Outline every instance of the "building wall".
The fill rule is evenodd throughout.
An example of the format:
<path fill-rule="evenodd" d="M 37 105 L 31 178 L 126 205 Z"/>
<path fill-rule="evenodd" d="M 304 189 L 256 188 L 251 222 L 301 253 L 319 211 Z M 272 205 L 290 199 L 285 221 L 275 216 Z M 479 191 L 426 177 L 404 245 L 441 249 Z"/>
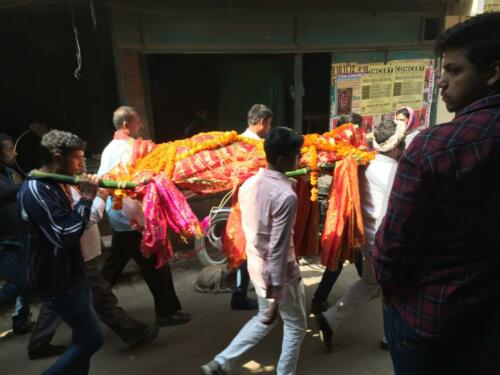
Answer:
<path fill-rule="evenodd" d="M 88 3 L 76 2 L 75 17 L 82 54 L 82 64 L 81 77 L 78 81 L 73 75 L 76 65 L 76 49 L 70 14 L 69 2 L 55 3 L 43 6 L 34 2 L 32 6 L 28 5 L 10 8 L 0 11 L 0 40 L 2 44 L 0 63 L 2 74 L 0 81 L 0 129 L 16 137 L 33 122 L 44 122 L 50 127 L 75 132 L 88 142 L 88 154 L 100 153 L 113 134 L 112 112 L 118 103 L 117 90 L 115 79 L 112 47 L 106 8 L 96 2 L 97 29 L 93 32 Z"/>

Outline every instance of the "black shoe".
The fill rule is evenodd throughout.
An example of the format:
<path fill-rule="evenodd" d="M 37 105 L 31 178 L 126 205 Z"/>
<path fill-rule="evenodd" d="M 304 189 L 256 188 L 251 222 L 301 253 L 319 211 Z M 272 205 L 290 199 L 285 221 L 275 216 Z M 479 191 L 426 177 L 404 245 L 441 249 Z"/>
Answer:
<path fill-rule="evenodd" d="M 58 345 L 54 345 L 47 343 L 39 346 L 35 349 L 29 350 L 28 353 L 29 358 L 32 360 L 40 359 L 54 356 L 58 356 L 64 353 L 67 348 L 67 346 Z"/>
<path fill-rule="evenodd" d="M 312 302 L 311 305 L 311 313 L 316 314 L 321 313 L 327 310 L 328 310 L 329 306 L 328 301 L 324 301 L 322 302 L 316 303 Z"/>
<path fill-rule="evenodd" d="M 156 325 L 160 327 L 168 326 L 181 325 L 186 323 L 190 321 L 190 315 L 181 311 L 178 311 L 174 313 L 163 317 L 159 316 L 156 317 Z"/>
<path fill-rule="evenodd" d="M 231 300 L 231 309 L 234 310 L 254 310 L 258 308 L 258 304 L 256 300 L 246 297 L 233 298 Z"/>
<path fill-rule="evenodd" d="M 385 342 L 381 340 L 379 344 L 380 349 L 384 351 L 388 351 L 388 344 Z"/>
<path fill-rule="evenodd" d="M 29 321 L 24 322 L 21 324 L 17 325 L 12 329 L 14 334 L 21 335 L 27 334 L 28 333 L 32 331 L 36 324 L 34 321 L 27 320 Z"/>
<path fill-rule="evenodd" d="M 152 342 L 158 337 L 159 333 L 159 328 L 156 326 L 148 326 L 145 330 L 144 335 L 143 337 L 139 339 L 131 345 L 132 347 L 143 346 L 148 344 Z"/>
<path fill-rule="evenodd" d="M 223 375 L 227 374 L 222 368 L 219 363 L 214 360 L 213 360 L 208 363 L 200 367 L 200 373 L 203 375 Z"/>
<path fill-rule="evenodd" d="M 324 317 L 322 313 L 319 313 L 315 315 L 315 319 L 319 329 L 320 337 L 327 351 L 330 352 L 332 349 L 332 341 L 333 331 Z"/>

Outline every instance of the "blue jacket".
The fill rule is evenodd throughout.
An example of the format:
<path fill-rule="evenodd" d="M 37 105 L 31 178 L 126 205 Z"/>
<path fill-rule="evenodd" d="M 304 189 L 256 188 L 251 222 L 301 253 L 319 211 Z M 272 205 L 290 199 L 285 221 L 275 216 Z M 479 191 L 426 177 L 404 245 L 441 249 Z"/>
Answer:
<path fill-rule="evenodd" d="M 56 295 L 69 290 L 85 276 L 84 265 L 80 244 L 80 238 L 89 221 L 92 201 L 82 198 L 72 207 L 68 197 L 60 185 L 32 179 L 28 179 L 22 184 L 18 201 L 22 219 L 25 224 L 22 239 L 28 254 L 28 279 L 32 287 L 43 295 Z"/>

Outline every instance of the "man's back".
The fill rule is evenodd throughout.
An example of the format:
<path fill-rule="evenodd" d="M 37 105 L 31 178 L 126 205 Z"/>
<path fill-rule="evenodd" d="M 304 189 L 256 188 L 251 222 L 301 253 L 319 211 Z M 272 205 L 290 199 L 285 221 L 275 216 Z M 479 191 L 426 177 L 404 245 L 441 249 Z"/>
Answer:
<path fill-rule="evenodd" d="M 266 271 L 273 273 L 272 278 L 276 285 L 282 285 L 282 281 L 287 281 L 297 274 L 297 270 L 288 270 L 284 268 L 287 263 L 295 263 L 295 256 L 293 248 L 292 235 L 297 199 L 296 195 L 286 177 L 282 173 L 266 169 L 260 169 L 258 173 L 245 182 L 241 187 L 239 193 L 239 200 L 242 213 L 242 223 L 247 243 L 246 247 L 249 273 L 253 281 L 265 286 L 269 285 L 265 275 Z M 276 261 L 273 257 L 278 257 L 285 262 Z M 284 242 L 275 242 L 276 238 Z"/>
<path fill-rule="evenodd" d="M 386 217 L 377 241 L 379 282 L 392 294 L 393 302 L 404 318 L 418 333 L 433 336 L 449 333 L 456 325 L 484 312 L 500 297 L 497 272 L 500 262 L 500 230 L 498 219 L 500 199 L 497 188 L 500 176 L 500 94 L 476 102 L 459 112 L 451 123 L 425 130 L 417 136 L 400 161 Z M 386 266 L 395 258 L 402 265 L 397 270 Z"/>

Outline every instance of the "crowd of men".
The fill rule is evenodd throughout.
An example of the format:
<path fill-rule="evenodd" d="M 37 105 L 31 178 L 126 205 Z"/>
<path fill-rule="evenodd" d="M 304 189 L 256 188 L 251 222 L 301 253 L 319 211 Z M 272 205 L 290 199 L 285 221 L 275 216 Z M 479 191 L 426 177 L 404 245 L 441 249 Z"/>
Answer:
<path fill-rule="evenodd" d="M 389 349 L 396 374 L 498 374 L 495 352 L 500 343 L 500 284 L 496 273 L 500 265 L 500 234 L 497 217 L 500 201 L 497 189 L 500 171 L 500 13 L 490 13 L 474 17 L 443 32 L 435 44 L 443 66 L 438 82 L 447 109 L 456 114 L 452 122 L 421 130 L 408 107 L 375 126 L 372 146 L 377 152 L 375 159 L 360 174 L 360 191 L 366 240 L 357 262 L 360 277 L 331 308 L 326 300 L 340 271 L 325 271 L 311 304 L 325 349 L 332 350 L 335 332 L 349 313 L 381 293 L 384 319 L 381 347 Z M 6 282 L 0 292 L 0 307 L 16 299 L 12 321 L 14 334 L 32 333 L 27 352 L 32 359 L 60 355 L 44 374 L 88 374 L 91 356 L 104 344 L 100 320 L 123 341 L 131 346 L 150 344 L 158 335 L 158 327 L 188 323 L 190 315 L 182 311 L 169 264 L 157 269 L 155 257 L 145 258 L 140 251 L 141 233 L 132 227 L 126 212 L 113 209 L 109 192 L 98 187 L 100 178 L 120 162 L 127 162 L 134 139 L 139 136 L 143 121 L 132 107 L 120 107 L 113 113 L 114 137 L 103 151 L 98 175 L 86 174 L 84 141 L 73 133 L 51 129 L 41 138 L 41 171 L 79 177 L 76 187 L 27 177 L 16 167 L 16 152 L 13 138 L 0 133 L 0 273 Z M 258 309 L 256 313 L 222 352 L 200 368 L 202 374 L 229 374 L 239 357 L 272 331 L 279 314 L 283 323 L 283 342 L 276 372 L 281 375 L 296 373 L 301 343 L 306 333 L 306 307 L 304 287 L 293 246 L 292 230 L 297 211 L 297 195 L 285 172 L 296 168 L 304 137 L 285 127 L 271 127 L 272 111 L 264 105 L 256 105 L 249 112 L 245 136 L 263 140 L 268 165 L 241 185 L 238 193 L 246 244 L 247 261 L 238 269 L 237 283 L 231 302 L 232 309 Z M 130 258 L 136 262 L 153 297 L 156 317 L 154 326 L 135 319 L 120 307 L 112 290 Z M 100 233 L 97 225 L 105 210 L 113 231 L 111 252 L 100 269 L 97 260 L 101 254 Z M 68 348 L 49 343 L 61 320 L 72 329 L 72 342 Z M 35 293 L 43 303 L 36 323 L 31 321 L 29 298 Z M 257 302 L 247 297 L 248 280 L 254 284 Z M 354 115 L 345 121 L 360 123 Z"/>

